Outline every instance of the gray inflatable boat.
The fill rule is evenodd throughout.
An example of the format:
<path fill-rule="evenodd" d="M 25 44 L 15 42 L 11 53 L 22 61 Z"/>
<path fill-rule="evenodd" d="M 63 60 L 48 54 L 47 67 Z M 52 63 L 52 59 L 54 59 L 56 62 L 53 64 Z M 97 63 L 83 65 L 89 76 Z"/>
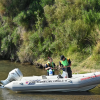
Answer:
<path fill-rule="evenodd" d="M 64 92 L 73 91 L 85 91 L 89 90 L 93 88 L 99 84 L 100 84 L 100 72 L 91 73 L 83 74 L 75 74 L 70 78 L 59 77 L 59 75 L 49 76 L 44 76 L 46 75 L 40 76 L 35 76 L 27 77 L 23 77 L 23 76 L 20 70 L 16 68 L 17 69 L 15 69 L 9 73 L 8 78 L 6 80 L 2 80 L 1 82 L 4 86 L 4 88 L 10 89 L 14 91 L 30 92 L 31 91 L 39 92 L 50 91 L 66 91 Z"/>

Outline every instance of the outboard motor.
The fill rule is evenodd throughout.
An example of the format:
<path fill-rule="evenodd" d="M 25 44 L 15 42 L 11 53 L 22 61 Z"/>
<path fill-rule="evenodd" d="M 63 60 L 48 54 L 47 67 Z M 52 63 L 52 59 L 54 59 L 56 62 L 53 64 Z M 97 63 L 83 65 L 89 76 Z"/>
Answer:
<path fill-rule="evenodd" d="M 3 85 L 5 85 L 13 81 L 18 81 L 22 79 L 23 75 L 19 69 L 17 68 L 15 68 L 15 69 L 9 72 L 7 79 L 3 80 L 0 81 Z"/>

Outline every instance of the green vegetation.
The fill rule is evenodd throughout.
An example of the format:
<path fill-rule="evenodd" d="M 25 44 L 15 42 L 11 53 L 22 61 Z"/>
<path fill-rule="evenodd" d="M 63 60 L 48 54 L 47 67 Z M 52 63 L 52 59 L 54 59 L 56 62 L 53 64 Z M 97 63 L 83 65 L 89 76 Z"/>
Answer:
<path fill-rule="evenodd" d="M 10 58 L 15 60 L 18 59 L 22 62 L 26 61 L 31 62 L 36 59 L 44 58 L 44 61 L 48 56 L 52 56 L 54 58 L 59 58 L 62 54 L 70 58 L 73 62 L 73 67 L 80 66 L 86 68 L 99 68 L 98 66 L 100 62 L 99 60 L 100 58 L 100 30 L 99 32 L 100 26 L 100 1 L 98 0 L 0 0 L 0 51 L 0 55 L 5 58 Z"/>

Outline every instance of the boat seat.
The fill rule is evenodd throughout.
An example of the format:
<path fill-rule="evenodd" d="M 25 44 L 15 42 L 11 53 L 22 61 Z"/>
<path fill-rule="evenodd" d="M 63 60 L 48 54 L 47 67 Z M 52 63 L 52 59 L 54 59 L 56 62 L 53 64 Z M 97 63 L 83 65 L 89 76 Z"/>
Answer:
<path fill-rule="evenodd" d="M 46 79 L 48 78 L 44 75 L 42 75 L 42 79 Z"/>

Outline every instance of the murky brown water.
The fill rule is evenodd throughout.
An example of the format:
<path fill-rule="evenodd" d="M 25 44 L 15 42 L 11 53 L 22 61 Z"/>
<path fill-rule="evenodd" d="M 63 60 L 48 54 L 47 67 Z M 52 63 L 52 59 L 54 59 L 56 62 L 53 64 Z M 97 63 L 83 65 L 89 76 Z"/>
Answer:
<path fill-rule="evenodd" d="M 0 89 L 0 100 L 100 100 L 100 88 L 99 88 L 100 86 L 97 86 L 97 87 L 89 91 L 83 92 L 46 92 L 48 93 L 44 92 L 38 92 L 22 93 L 17 93 L 10 90 L 4 89 Z M 35 66 L 27 65 L 22 65 L 18 63 L 15 63 L 7 61 L 0 61 L 0 80 L 6 79 L 7 75 L 8 75 L 9 71 L 13 70 L 15 68 L 19 68 L 23 74 L 25 76 L 40 75 L 45 75 L 46 73 L 46 71 L 41 69 L 36 68 Z M 57 71 L 56 73 L 58 73 Z"/>

